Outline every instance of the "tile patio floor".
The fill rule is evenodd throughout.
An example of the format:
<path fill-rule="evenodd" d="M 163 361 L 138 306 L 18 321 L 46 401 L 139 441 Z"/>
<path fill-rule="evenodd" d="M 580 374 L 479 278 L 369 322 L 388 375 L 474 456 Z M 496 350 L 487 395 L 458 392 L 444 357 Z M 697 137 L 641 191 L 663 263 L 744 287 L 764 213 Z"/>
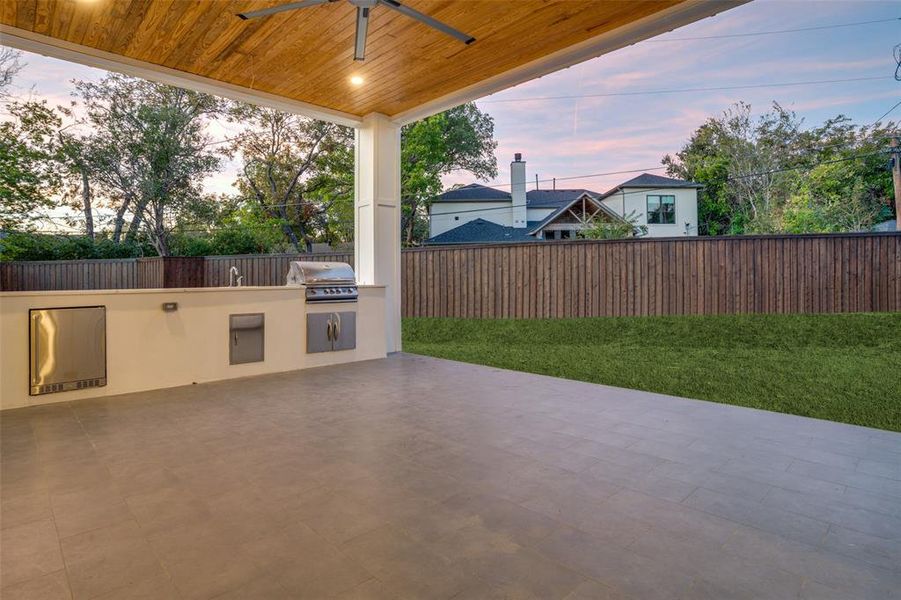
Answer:
<path fill-rule="evenodd" d="M 901 434 L 408 355 L 397 355 L 387 360 L 11 411 L 2 413 L 2 598 L 77 598 L 569 598 L 898 598 L 901 590 Z"/>

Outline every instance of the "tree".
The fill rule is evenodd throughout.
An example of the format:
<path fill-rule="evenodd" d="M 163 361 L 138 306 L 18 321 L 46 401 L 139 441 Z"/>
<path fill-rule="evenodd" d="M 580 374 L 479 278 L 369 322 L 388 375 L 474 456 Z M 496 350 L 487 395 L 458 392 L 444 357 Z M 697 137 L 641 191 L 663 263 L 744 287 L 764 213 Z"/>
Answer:
<path fill-rule="evenodd" d="M 622 239 L 647 234 L 647 226 L 638 224 L 638 215 L 633 211 L 621 220 L 611 220 L 599 215 L 592 219 L 587 227 L 578 232 L 579 238 L 599 240 Z"/>
<path fill-rule="evenodd" d="M 98 82 L 75 81 L 76 95 L 83 101 L 85 116 L 82 123 L 90 132 L 79 140 L 62 138 L 68 164 L 83 177 L 85 195 L 93 192 L 86 187 L 92 182 L 95 192 L 99 187 L 106 203 L 116 209 L 112 234 L 114 242 L 132 242 L 143 227 L 157 252 L 161 256 L 169 255 L 169 233 L 178 218 L 199 202 L 208 201 L 201 189 L 202 178 L 216 171 L 220 158 L 210 147 L 210 141 L 204 130 L 205 119 L 221 113 L 221 101 L 209 95 L 117 74 L 109 74 Z"/>
<path fill-rule="evenodd" d="M 0 46 L 0 100 L 7 100 L 9 97 L 8 89 L 15 77 L 25 65 L 20 61 L 21 53 L 9 47 Z"/>
<path fill-rule="evenodd" d="M 769 111 L 755 119 L 748 104 L 738 103 L 718 117 L 709 118 L 675 157 L 668 155 L 662 159 L 669 175 L 699 182 L 705 186 L 699 200 L 699 233 L 710 235 L 789 231 L 798 232 L 808 226 L 817 231 L 846 231 L 864 228 L 885 211 L 873 208 L 888 203 L 890 175 L 884 168 L 884 160 L 877 156 L 891 122 L 884 127 L 857 127 L 845 116 L 839 115 L 814 128 L 803 129 L 803 120 L 774 102 Z M 845 164 L 844 168 L 827 168 L 831 164 Z"/>
<path fill-rule="evenodd" d="M 667 155 L 663 160 L 669 175 L 703 183 L 705 187 L 699 207 L 700 234 L 759 232 L 778 230 L 779 191 L 784 189 L 785 174 L 778 169 L 791 164 L 798 151 L 793 144 L 800 130 L 801 121 L 791 112 L 774 103 L 773 109 L 756 120 L 752 118 L 750 104 L 739 102 L 717 118 L 712 117 L 694 133 L 688 144 L 674 157 Z"/>
<path fill-rule="evenodd" d="M 58 172 L 53 168 L 54 134 L 60 123 L 59 118 L 45 102 L 20 102 L 14 101 L 7 104 L 7 110 L 13 119 L 0 123 L 0 229 L 27 229 L 41 218 L 40 210 L 54 206 L 52 196 L 59 190 L 61 182 Z"/>
<path fill-rule="evenodd" d="M 404 245 L 412 245 L 421 240 L 427 233 L 427 210 L 429 202 L 442 191 L 442 176 L 454 171 L 466 171 L 480 179 L 496 178 L 498 172 L 495 154 L 497 143 L 494 139 L 494 121 L 488 114 L 481 112 L 475 104 L 468 103 L 408 125 L 402 129 L 401 146 L 402 175 L 401 180 L 402 220 L 401 226 Z"/>
<path fill-rule="evenodd" d="M 803 180 L 795 193 L 790 196 L 784 209 L 783 222 L 785 231 L 792 233 L 833 232 L 869 230 L 880 218 L 890 216 L 890 210 L 883 200 L 887 197 L 886 190 L 867 176 L 866 166 L 858 161 L 844 161 L 817 165 Z"/>
<path fill-rule="evenodd" d="M 56 132 L 56 147 L 52 157 L 63 181 L 62 198 L 72 209 L 81 211 L 86 238 L 95 239 L 95 233 L 93 211 L 93 192 L 91 184 L 92 166 L 88 158 L 88 150 L 89 138 L 71 131 L 78 124 L 74 117 L 72 109 L 65 107 L 57 107 L 57 111 L 70 122 L 66 125 L 61 127 Z"/>
<path fill-rule="evenodd" d="M 60 182 L 56 172 L 50 167 L 49 160 L 52 153 L 52 135 L 55 128 L 59 126 L 59 118 L 45 102 L 28 101 L 22 102 L 10 99 L 9 89 L 15 77 L 24 66 L 20 61 L 20 53 L 10 48 L 0 46 L 0 101 L 11 118 L 0 123 L 0 229 L 21 229 L 31 227 L 40 216 L 37 211 L 52 206 L 51 194 L 58 189 Z"/>
<path fill-rule="evenodd" d="M 231 152 L 241 155 L 243 166 L 237 185 L 241 197 L 254 202 L 268 219 L 279 227 L 296 251 L 310 251 L 314 240 L 328 230 L 334 232 L 332 208 L 353 203 L 353 129 L 259 106 L 236 103 L 229 110 L 229 119 L 246 125 L 247 129 L 231 142 Z"/>

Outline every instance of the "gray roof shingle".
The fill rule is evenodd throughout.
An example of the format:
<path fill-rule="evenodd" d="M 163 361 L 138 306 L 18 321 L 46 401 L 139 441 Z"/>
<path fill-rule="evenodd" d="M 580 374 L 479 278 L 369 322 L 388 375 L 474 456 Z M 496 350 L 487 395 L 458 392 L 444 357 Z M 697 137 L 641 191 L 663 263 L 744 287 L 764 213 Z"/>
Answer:
<path fill-rule="evenodd" d="M 433 202 L 462 201 L 472 202 L 487 201 L 513 201 L 510 193 L 502 190 L 474 183 L 465 186 L 447 191 L 435 198 Z M 541 189 L 527 191 L 527 206 L 531 208 L 557 208 L 579 197 L 584 193 L 597 197 L 601 196 L 596 192 L 584 189 L 566 189 L 548 190 Z"/>
<path fill-rule="evenodd" d="M 438 196 L 433 200 L 437 202 L 446 201 L 500 201 L 512 199 L 510 193 L 476 183 L 472 183 L 462 187 L 449 190 Z"/>
<path fill-rule="evenodd" d="M 528 242 L 541 241 L 528 234 L 539 222 L 529 222 L 527 228 L 516 228 L 504 226 L 479 218 L 463 224 L 455 228 L 428 239 L 424 243 L 428 245 L 437 245 L 479 243 Z"/>
<path fill-rule="evenodd" d="M 699 188 L 704 187 L 700 184 L 693 182 L 677 179 L 646 173 L 641 174 L 619 185 L 615 189 L 635 187 L 659 187 L 682 188 Z"/>
<path fill-rule="evenodd" d="M 530 208 L 559 208 L 580 197 L 586 193 L 595 198 L 599 197 L 599 194 L 590 190 L 582 189 L 567 189 L 545 190 L 540 189 L 538 190 L 532 190 L 527 192 L 527 206 Z"/>

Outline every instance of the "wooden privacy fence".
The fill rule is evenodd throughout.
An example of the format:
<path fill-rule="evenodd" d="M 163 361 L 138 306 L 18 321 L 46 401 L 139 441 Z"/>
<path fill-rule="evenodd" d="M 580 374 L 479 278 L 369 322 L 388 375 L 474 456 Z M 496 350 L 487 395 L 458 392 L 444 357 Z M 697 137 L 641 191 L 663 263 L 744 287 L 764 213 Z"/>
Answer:
<path fill-rule="evenodd" d="M 230 266 L 236 266 L 243 277 L 242 283 L 246 286 L 273 286 L 284 285 L 289 262 L 297 260 L 337 261 L 353 263 L 353 253 L 337 253 L 214 256 L 204 257 L 155 257 L 131 259 L 12 262 L 0 262 L 0 291 L 118 289 L 205 287 L 228 286 Z"/>
<path fill-rule="evenodd" d="M 654 240 L 584 241 L 416 249 L 402 253 L 403 316 L 486 318 L 563 318 L 572 317 L 697 314 L 901 311 L 901 234 L 890 233 L 704 238 L 677 238 Z"/>
<path fill-rule="evenodd" d="M 204 274 L 206 286 L 213 287 L 227 286 L 229 282 L 229 271 L 232 266 L 236 266 L 243 277 L 242 285 L 259 286 L 275 286 L 284 285 L 290 262 L 298 260 L 307 260 L 345 262 L 353 265 L 353 252 L 347 253 L 336 252 L 299 255 L 294 254 L 215 256 L 206 257 L 204 261 Z"/>
<path fill-rule="evenodd" d="M 19 262 L 0 262 L 0 291 L 49 290 L 129 289 L 138 287 L 136 259 L 100 259 L 92 260 L 39 261 Z"/>
<path fill-rule="evenodd" d="M 605 316 L 690 314 L 856 312 L 901 310 L 901 233 L 765 236 L 604 241 L 582 241 L 425 248 L 402 252 L 402 315 L 407 316 L 490 318 L 551 318 Z M 154 287 L 216 287 L 229 285 L 229 269 L 236 265 L 248 286 L 283 286 L 290 260 L 353 261 L 353 253 L 331 253 L 37 262 L 0 263 L 0 290 L 108 289 Z"/>

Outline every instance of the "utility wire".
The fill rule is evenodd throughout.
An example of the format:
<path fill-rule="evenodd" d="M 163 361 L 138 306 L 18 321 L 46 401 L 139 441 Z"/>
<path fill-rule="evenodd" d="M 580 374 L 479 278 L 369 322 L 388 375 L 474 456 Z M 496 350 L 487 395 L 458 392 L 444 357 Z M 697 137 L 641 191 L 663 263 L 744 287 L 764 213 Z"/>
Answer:
<path fill-rule="evenodd" d="M 614 92 L 590 94 L 533 97 L 529 98 L 491 99 L 476 102 L 487 103 L 501 103 L 560 100 L 607 97 L 651 95 L 733 90 L 799 86 L 808 85 L 817 85 L 837 83 L 885 80 L 890 78 L 883 75 L 852 78 L 790 82 L 784 82 L 707 87 L 634 91 Z"/>
<path fill-rule="evenodd" d="M 645 42 L 658 43 L 703 40 L 734 38 L 751 37 L 755 36 L 781 34 L 824 30 L 884 23 L 901 21 L 901 17 L 894 17 L 892 18 L 857 22 L 789 29 L 715 35 L 699 36 L 645 40 Z"/>
<path fill-rule="evenodd" d="M 879 122 L 890 114 L 901 105 L 901 100 L 895 104 L 887 111 L 870 125 L 871 127 Z M 901 63 L 898 64 L 901 66 Z"/>
<path fill-rule="evenodd" d="M 883 154 L 883 152 L 870 152 L 868 153 L 858 154 L 847 157 L 816 162 L 810 165 L 802 165 L 791 167 L 780 168 L 754 173 L 735 176 L 727 178 L 726 181 L 733 181 L 766 175 L 790 171 L 811 169 L 821 165 L 825 165 L 849 161 Z"/>
<path fill-rule="evenodd" d="M 537 180 L 538 183 L 544 183 L 556 181 L 563 181 L 577 179 L 591 178 L 614 175 L 636 173 L 641 173 L 649 171 L 665 169 L 667 167 L 661 166 L 639 169 L 634 169 L 592 174 L 550 178 Z M 487 187 L 511 187 L 511 183 L 498 182 L 483 184 Z M 536 180 L 533 180 L 526 183 L 532 183 Z"/>
<path fill-rule="evenodd" d="M 839 163 L 883 154 L 880 152 L 868 152 L 835 159 L 815 162 L 811 164 L 786 167 L 729 177 L 725 181 L 734 181 L 784 172 L 812 169 L 820 165 Z M 439 214 L 450 216 L 491 211 L 505 210 L 507 207 L 491 207 L 449 212 L 443 212 Z M 640 188 L 633 191 L 622 191 L 607 197 L 620 197 L 635 194 L 647 194 L 647 188 Z M 579 176 L 572 176 L 556 179 L 576 179 L 601 175 L 637 172 L 642 170 L 625 171 Z M 183 230 L 201 233 L 232 229 L 228 227 L 216 227 L 202 230 Z M 70 217 L 58 217 L 55 219 L 76 221 L 86 219 L 83 215 L 74 215 Z M 351 220 L 333 220 L 326 223 L 334 225 L 350 225 Z M 269 225 L 261 226 L 242 226 L 239 228 L 255 228 L 266 229 Z M 282 228 L 281 224 L 272 224 L 272 228 Z M 54 217 L 42 217 L 53 221 Z M 290 205 L 267 205 L 273 207 Z M 657 167 L 658 170 L 666 167 Z"/>

